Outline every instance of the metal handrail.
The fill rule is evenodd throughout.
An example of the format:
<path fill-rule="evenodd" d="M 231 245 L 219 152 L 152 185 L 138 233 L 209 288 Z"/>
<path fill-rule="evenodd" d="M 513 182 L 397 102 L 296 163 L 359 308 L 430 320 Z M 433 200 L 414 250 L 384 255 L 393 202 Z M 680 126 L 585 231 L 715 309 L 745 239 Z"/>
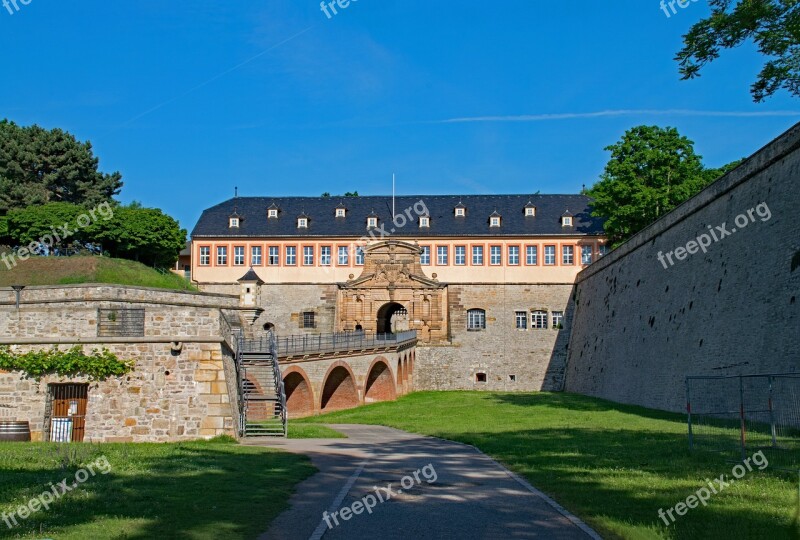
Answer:
<path fill-rule="evenodd" d="M 281 357 L 302 354 L 344 352 L 384 347 L 395 347 L 417 340 L 417 334 L 415 330 L 396 333 L 372 334 L 368 335 L 363 332 L 348 332 L 325 334 L 296 335 L 279 338 L 277 342 L 277 355 Z"/>

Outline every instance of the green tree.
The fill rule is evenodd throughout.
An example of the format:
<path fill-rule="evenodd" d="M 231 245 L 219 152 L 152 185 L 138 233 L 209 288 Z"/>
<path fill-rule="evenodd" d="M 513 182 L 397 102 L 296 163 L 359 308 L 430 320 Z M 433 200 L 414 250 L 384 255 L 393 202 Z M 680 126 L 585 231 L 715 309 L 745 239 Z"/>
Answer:
<path fill-rule="evenodd" d="M 78 216 L 85 213 L 84 209 L 74 204 L 62 202 L 57 202 L 13 210 L 8 215 L 8 234 L 17 245 L 24 246 L 45 239 L 52 239 L 51 247 L 63 248 L 77 241 L 86 240 L 85 231 L 77 227 L 77 220 Z M 70 234 L 66 234 L 63 228 L 65 224 Z"/>
<path fill-rule="evenodd" d="M 160 209 L 146 208 L 134 203 L 128 206 L 120 206 L 115 209 L 113 217 L 107 221 L 99 220 L 87 229 L 94 241 L 102 244 L 103 249 L 116 257 L 134 260 L 156 267 L 165 268 L 172 266 L 177 259 L 180 251 L 185 248 L 187 231 L 181 228 L 176 220 L 165 214 Z"/>
<path fill-rule="evenodd" d="M 682 79 L 691 79 L 699 76 L 702 68 L 720 56 L 720 50 L 734 48 L 749 40 L 755 42 L 759 52 L 770 58 L 764 65 L 751 89 L 754 101 L 759 102 L 772 95 L 780 89 L 784 89 L 794 96 L 800 95 L 800 0 L 709 0 L 711 15 L 695 24 L 684 37 L 684 46 L 675 58 L 679 62 Z"/>
<path fill-rule="evenodd" d="M 705 169 L 700 156 L 695 153 L 692 141 L 682 135 L 674 128 L 662 128 L 655 126 L 638 126 L 627 131 L 619 142 L 606 148 L 612 154 L 599 181 L 587 193 L 595 199 L 592 203 L 593 216 L 605 218 L 605 231 L 615 247 L 701 190 L 735 165 L 733 164 L 717 169 Z"/>
<path fill-rule="evenodd" d="M 54 202 L 65 202 L 92 207 L 104 202 L 110 202 L 119 192 L 122 186 L 121 176 L 119 172 L 108 174 L 98 171 L 98 158 L 94 156 L 91 142 L 80 143 L 73 135 L 59 129 L 47 130 L 38 126 L 22 127 L 3 119 L 0 123 L 0 216 L 11 210 Z"/>

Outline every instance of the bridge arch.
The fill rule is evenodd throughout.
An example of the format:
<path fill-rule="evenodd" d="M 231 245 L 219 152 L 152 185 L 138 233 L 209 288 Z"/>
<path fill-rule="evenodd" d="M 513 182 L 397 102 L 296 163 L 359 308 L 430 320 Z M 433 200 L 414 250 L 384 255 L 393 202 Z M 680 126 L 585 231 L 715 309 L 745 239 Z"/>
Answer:
<path fill-rule="evenodd" d="M 346 362 L 338 361 L 330 366 L 325 377 L 320 398 L 320 412 L 328 412 L 357 407 L 360 403 L 359 395 L 355 377 L 350 367 Z"/>
<path fill-rule="evenodd" d="M 313 415 L 315 412 L 315 402 L 313 388 L 308 377 L 301 367 L 291 366 L 284 373 L 284 385 L 286 396 L 287 411 L 290 418 L 296 418 Z"/>
<path fill-rule="evenodd" d="M 397 391 L 388 362 L 385 358 L 378 356 L 372 363 L 367 373 L 364 395 L 364 399 L 365 403 L 369 403 L 394 400 L 397 396 Z"/>

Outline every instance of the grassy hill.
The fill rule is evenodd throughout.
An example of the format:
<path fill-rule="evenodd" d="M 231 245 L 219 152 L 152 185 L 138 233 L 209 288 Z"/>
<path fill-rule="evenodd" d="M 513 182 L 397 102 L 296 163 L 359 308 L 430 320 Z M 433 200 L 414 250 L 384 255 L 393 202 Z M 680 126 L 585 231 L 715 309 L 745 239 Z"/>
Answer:
<path fill-rule="evenodd" d="M 134 261 L 93 256 L 77 256 L 73 257 L 34 257 L 24 261 L 18 261 L 16 266 L 9 270 L 5 264 L 0 261 L 0 287 L 7 287 L 13 285 L 39 286 L 44 285 L 59 285 L 89 283 L 98 283 L 139 286 L 178 290 L 197 290 L 186 279 L 170 272 L 163 273 Z"/>

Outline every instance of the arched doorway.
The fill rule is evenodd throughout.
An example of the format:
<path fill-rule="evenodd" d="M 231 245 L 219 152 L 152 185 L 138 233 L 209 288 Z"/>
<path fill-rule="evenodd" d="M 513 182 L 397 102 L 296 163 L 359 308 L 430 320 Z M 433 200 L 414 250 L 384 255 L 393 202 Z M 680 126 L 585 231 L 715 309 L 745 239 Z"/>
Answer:
<path fill-rule="evenodd" d="M 314 403 L 312 390 L 307 379 L 302 372 L 295 371 L 287 374 L 284 379 L 284 385 L 286 397 L 287 412 L 290 418 L 297 418 L 312 415 L 314 412 Z"/>
<path fill-rule="evenodd" d="M 383 361 L 377 361 L 371 369 L 367 379 L 365 394 L 365 402 L 370 403 L 382 401 L 387 401 L 396 399 L 396 390 L 391 372 L 387 364 Z"/>
<path fill-rule="evenodd" d="M 408 312 L 404 306 L 395 302 L 390 302 L 381 307 L 378 312 L 376 329 L 378 334 L 393 334 L 399 332 L 405 331 L 409 329 Z"/>
<path fill-rule="evenodd" d="M 323 389 L 321 401 L 321 411 L 326 412 L 357 407 L 359 404 L 358 392 L 352 376 L 348 369 L 340 365 L 334 368 L 327 376 Z"/>

